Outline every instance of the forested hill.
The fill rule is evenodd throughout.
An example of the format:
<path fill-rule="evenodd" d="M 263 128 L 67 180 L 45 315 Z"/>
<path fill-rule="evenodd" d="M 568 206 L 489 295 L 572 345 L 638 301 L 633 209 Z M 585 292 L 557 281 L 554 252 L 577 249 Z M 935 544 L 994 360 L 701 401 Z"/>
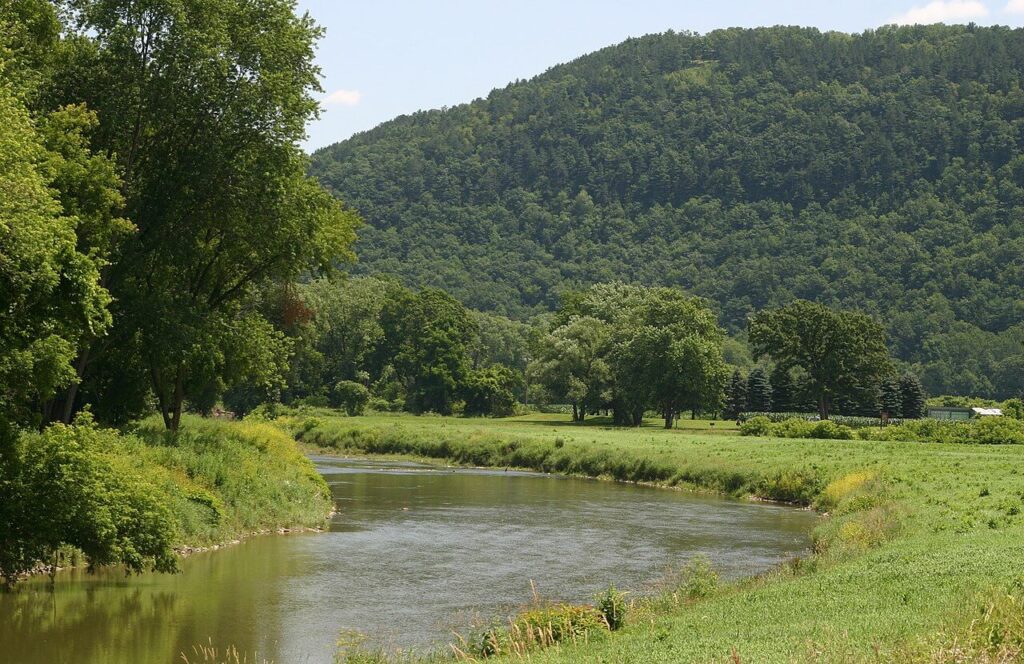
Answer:
<path fill-rule="evenodd" d="M 395 273 L 411 284 L 442 286 L 471 306 L 521 316 L 553 307 L 563 289 L 611 279 L 682 286 L 711 300 L 731 330 L 741 330 L 750 311 L 800 298 L 867 310 L 887 323 L 897 356 L 920 365 L 930 391 L 1006 395 L 1024 390 L 1024 89 L 1024 31 L 999 28 L 929 26 L 883 29 L 852 35 L 799 28 L 729 29 L 704 35 L 668 33 L 629 40 L 500 90 L 469 104 L 399 118 L 314 154 L 313 173 L 368 220 L 358 247 L 362 271 Z"/>

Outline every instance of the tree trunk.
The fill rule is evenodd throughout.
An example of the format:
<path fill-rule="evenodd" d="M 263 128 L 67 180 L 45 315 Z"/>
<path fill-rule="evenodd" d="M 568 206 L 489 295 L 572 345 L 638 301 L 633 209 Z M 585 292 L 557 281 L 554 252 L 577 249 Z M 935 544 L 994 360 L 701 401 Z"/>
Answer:
<path fill-rule="evenodd" d="M 183 366 L 179 365 L 176 375 L 175 384 L 175 388 L 173 398 L 173 410 L 171 431 L 177 432 L 180 426 L 184 395 L 183 386 L 183 378 L 184 370 Z"/>
<path fill-rule="evenodd" d="M 665 429 L 670 429 L 672 428 L 675 416 L 674 412 L 670 410 L 666 412 L 664 416 L 665 420 Z"/>
<path fill-rule="evenodd" d="M 819 412 L 819 416 L 821 420 L 829 420 L 830 400 L 827 395 L 822 394 L 819 398 L 818 405 Z"/>

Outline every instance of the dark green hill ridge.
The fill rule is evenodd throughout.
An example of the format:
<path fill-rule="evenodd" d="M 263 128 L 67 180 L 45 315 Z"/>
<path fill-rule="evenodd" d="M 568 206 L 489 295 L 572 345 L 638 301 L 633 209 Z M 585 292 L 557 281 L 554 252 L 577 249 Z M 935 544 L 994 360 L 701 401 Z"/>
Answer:
<path fill-rule="evenodd" d="M 669 33 L 628 40 L 458 107 L 404 116 L 314 154 L 313 173 L 368 220 L 358 247 L 362 272 L 397 274 L 410 284 L 444 287 L 472 307 L 522 317 L 554 307 L 561 290 L 610 279 L 681 286 L 712 300 L 729 329 L 741 330 L 750 311 L 800 298 L 867 310 L 887 323 L 896 355 L 920 366 L 928 390 L 1008 397 L 1024 391 L 1024 51 L 1024 31 L 1001 28 L 927 26 L 878 29 L 853 36 L 801 28 L 730 29 L 704 35 Z"/>

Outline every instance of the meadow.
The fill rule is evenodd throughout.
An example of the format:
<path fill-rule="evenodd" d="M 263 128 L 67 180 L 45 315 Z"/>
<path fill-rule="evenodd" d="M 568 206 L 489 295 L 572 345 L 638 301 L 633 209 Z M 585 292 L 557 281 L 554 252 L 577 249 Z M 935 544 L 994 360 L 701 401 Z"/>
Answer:
<path fill-rule="evenodd" d="M 663 430 L 653 422 L 639 429 L 615 428 L 600 420 L 572 425 L 564 415 L 533 415 L 499 420 L 383 415 L 344 418 L 326 410 L 288 415 L 278 420 L 310 449 L 343 454 L 398 454 L 480 466 L 513 467 L 652 484 L 748 499 L 783 500 L 810 506 L 823 514 L 808 555 L 764 576 L 722 586 L 699 598 L 671 589 L 655 600 L 636 600 L 621 630 L 530 652 L 535 661 L 652 662 L 707 661 L 785 662 L 798 661 L 1017 661 L 1024 638 L 1024 519 L 1024 446 L 943 444 L 897 441 L 788 439 L 740 436 L 731 423 L 682 420 L 678 429 Z"/>

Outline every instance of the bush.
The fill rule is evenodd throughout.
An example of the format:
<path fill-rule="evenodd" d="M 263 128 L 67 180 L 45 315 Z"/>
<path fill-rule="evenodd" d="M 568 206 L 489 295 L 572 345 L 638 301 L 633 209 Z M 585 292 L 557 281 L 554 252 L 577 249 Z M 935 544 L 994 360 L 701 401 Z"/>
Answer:
<path fill-rule="evenodd" d="M 606 623 L 609 630 L 614 631 L 622 627 L 625 621 L 627 609 L 625 598 L 625 594 L 616 590 L 614 586 L 610 586 L 607 590 L 599 594 L 595 598 L 595 604 L 597 609 L 602 615 Z"/>
<path fill-rule="evenodd" d="M 810 504 L 818 494 L 821 487 L 821 481 L 812 472 L 801 470 L 785 470 L 777 473 L 773 476 L 763 479 L 758 486 L 756 494 L 765 499 L 806 505 Z"/>
<path fill-rule="evenodd" d="M 719 576 L 714 570 L 709 560 L 703 556 L 699 556 L 688 562 L 681 572 L 679 587 L 685 597 L 691 600 L 701 599 L 711 596 L 717 590 L 719 583 Z"/>
<path fill-rule="evenodd" d="M 768 436 L 771 429 L 772 422 L 767 416 L 759 415 L 743 421 L 740 427 L 740 433 L 744 436 Z"/>
<path fill-rule="evenodd" d="M 854 433 L 851 427 L 828 420 L 816 422 L 811 429 L 807 437 L 817 439 L 826 439 L 849 440 L 854 439 Z"/>
<path fill-rule="evenodd" d="M 370 399 L 370 392 L 365 386 L 359 383 L 352 381 L 343 380 L 338 382 L 335 386 L 332 392 L 333 401 L 331 405 L 344 409 L 349 416 L 355 416 L 363 414 Z"/>
<path fill-rule="evenodd" d="M 175 520 L 166 506 L 168 496 L 133 468 L 131 459 L 119 458 L 115 451 L 121 446 L 117 432 L 96 428 L 88 419 L 80 419 L 77 426 L 55 425 L 42 433 L 21 436 L 15 449 L 16 460 L 0 467 L 0 483 L 5 487 L 4 505 L 0 515 L 0 575 L 8 585 L 41 562 L 53 571 L 58 550 L 71 546 L 83 554 L 90 568 L 100 565 L 122 564 L 130 572 L 140 572 L 147 568 L 168 572 L 176 570 L 176 559 L 173 551 Z"/>
<path fill-rule="evenodd" d="M 1005 417 L 991 417 L 980 419 L 974 423 L 971 433 L 971 441 L 980 444 L 1024 444 L 1024 425 L 1021 421 Z"/>
<path fill-rule="evenodd" d="M 462 645 L 466 650 L 467 659 L 474 657 L 490 657 L 506 655 L 522 657 L 531 651 L 586 637 L 593 631 L 607 628 L 606 620 L 598 609 L 588 606 L 565 604 L 554 604 L 526 609 L 510 619 L 508 627 L 493 625 L 462 640 Z"/>

